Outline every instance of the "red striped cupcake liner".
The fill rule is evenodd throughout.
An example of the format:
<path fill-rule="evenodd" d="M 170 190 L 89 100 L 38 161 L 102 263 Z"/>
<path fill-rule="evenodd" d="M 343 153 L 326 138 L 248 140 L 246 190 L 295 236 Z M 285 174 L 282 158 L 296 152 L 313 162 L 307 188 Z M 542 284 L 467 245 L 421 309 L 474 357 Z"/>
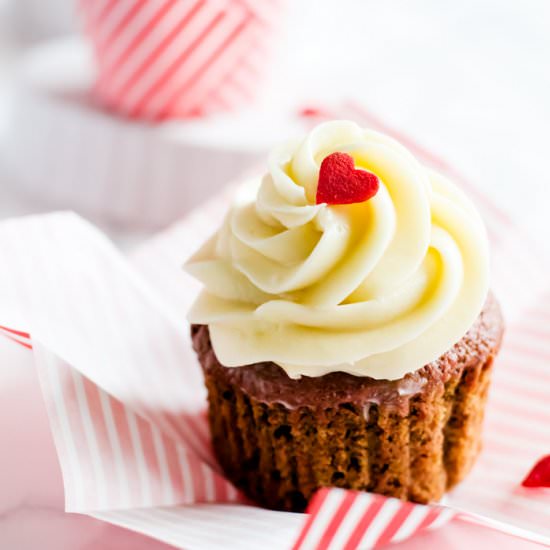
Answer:
<path fill-rule="evenodd" d="M 97 65 L 97 80 L 93 93 L 97 100 L 107 108 L 131 118 L 158 121 L 169 119 L 206 116 L 216 112 L 231 111 L 249 104 L 256 96 L 266 71 L 275 27 L 281 15 L 280 0 L 81 0 L 80 5 L 85 31 L 93 44 Z"/>

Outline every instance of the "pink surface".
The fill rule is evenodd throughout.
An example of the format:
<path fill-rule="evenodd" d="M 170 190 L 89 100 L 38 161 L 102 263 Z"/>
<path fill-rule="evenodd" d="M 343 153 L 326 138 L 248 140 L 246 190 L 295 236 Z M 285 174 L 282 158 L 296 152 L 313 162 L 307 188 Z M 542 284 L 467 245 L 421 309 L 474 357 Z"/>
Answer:
<path fill-rule="evenodd" d="M 0 548 L 58 550 L 108 549 L 159 550 L 169 547 L 153 540 L 82 515 L 66 514 L 63 510 L 63 484 L 40 390 L 35 375 L 31 356 L 28 351 L 4 339 L 0 339 L 0 438 L 2 451 L 0 460 Z M 499 545 L 499 550 L 541 548 L 536 544 L 527 542 L 484 528 L 459 521 L 455 521 L 436 532 L 429 533 L 393 547 L 409 550 L 432 548 L 462 549 L 467 547 L 473 549 Z"/>
<path fill-rule="evenodd" d="M 169 547 L 151 539 L 79 514 L 66 514 L 63 510 L 63 483 L 41 393 L 34 370 L 32 355 L 27 350 L 0 337 L 0 447 L 2 451 L 0 457 L 0 548 L 16 550 L 74 550 L 103 549 L 161 550 Z"/>

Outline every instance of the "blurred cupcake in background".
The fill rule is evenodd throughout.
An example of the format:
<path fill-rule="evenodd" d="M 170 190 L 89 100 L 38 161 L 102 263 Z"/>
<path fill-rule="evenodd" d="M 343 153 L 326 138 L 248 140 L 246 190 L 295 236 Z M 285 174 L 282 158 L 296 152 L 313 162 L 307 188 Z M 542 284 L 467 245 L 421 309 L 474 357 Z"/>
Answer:
<path fill-rule="evenodd" d="M 283 2 L 220 0 L 133 0 L 122 2 L 115 0 L 81 0 L 80 5 L 86 32 L 94 48 L 97 67 L 97 79 L 93 95 L 101 104 L 115 112 L 129 117 L 153 121 L 202 117 L 221 112 L 233 111 L 250 106 L 257 96 L 269 67 L 274 41 L 273 33 L 278 28 L 283 9 Z"/>

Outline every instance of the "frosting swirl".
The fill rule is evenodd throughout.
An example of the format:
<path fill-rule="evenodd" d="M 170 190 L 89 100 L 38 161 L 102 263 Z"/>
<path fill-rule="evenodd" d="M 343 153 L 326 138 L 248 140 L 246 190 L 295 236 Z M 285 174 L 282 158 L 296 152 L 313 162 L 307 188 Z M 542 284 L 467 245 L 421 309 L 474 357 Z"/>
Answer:
<path fill-rule="evenodd" d="M 397 379 L 438 358 L 466 333 L 482 309 L 489 288 L 488 243 L 483 223 L 471 202 L 447 179 L 421 165 L 408 150 L 391 138 L 346 121 L 333 121 L 316 126 L 303 140 L 282 145 L 270 155 L 268 174 L 244 183 L 219 231 L 186 263 L 186 270 L 205 285 L 188 316 L 192 323 L 209 325 L 213 348 L 221 363 L 230 367 L 268 361 L 281 365 L 290 377 L 319 376 L 336 370 L 381 379 Z M 356 167 L 376 174 L 381 182 L 377 195 L 365 202 L 342 205 L 315 204 L 319 167 L 324 158 L 335 151 L 351 154 Z"/>

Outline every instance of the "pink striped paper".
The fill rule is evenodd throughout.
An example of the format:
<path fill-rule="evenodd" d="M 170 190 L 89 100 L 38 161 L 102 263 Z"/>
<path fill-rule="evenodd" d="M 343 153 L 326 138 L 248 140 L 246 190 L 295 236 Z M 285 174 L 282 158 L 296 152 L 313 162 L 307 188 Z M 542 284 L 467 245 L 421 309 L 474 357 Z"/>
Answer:
<path fill-rule="evenodd" d="M 25 332 L 8 328 L 0 329 L 4 334 L 33 349 L 64 477 L 67 511 L 83 511 L 202 502 L 230 502 L 240 500 L 232 485 L 221 477 L 211 452 L 203 402 L 204 396 L 198 370 L 182 370 L 180 362 L 191 363 L 191 353 L 183 335 L 184 324 L 164 311 L 161 303 L 105 239 L 93 228 L 69 213 L 4 222 L 1 236 L 8 241 L 23 238 L 30 244 L 24 250 L 7 245 L 0 253 L 3 262 L 11 262 L 16 269 L 6 270 L 0 278 L 4 315 L 25 313 L 25 323 L 31 327 L 32 338 Z M 54 243 L 56 259 L 47 252 L 46 242 Z M 67 273 L 67 280 L 59 286 L 59 273 Z M 38 271 L 42 285 L 32 284 Z"/>
<path fill-rule="evenodd" d="M 31 343 L 30 336 L 28 333 L 5 327 L 0 326 L 0 334 L 17 343 L 28 349 L 32 349 L 32 345 Z"/>
<path fill-rule="evenodd" d="M 359 548 L 378 548 L 394 542 L 400 542 L 426 530 L 436 528 L 450 520 L 457 513 L 447 508 L 432 506 L 421 506 L 391 498 L 386 498 L 380 495 L 335 489 L 321 489 L 310 503 L 308 519 L 294 545 L 292 550 L 325 550 L 332 549 L 352 550 Z"/>
<path fill-rule="evenodd" d="M 156 120 L 202 116 L 218 111 L 226 111 L 241 107 L 253 99 L 266 66 L 272 30 L 280 15 L 280 0 L 143 0 L 81 0 L 80 5 L 85 21 L 85 29 L 93 44 L 97 57 L 98 76 L 94 94 L 106 106 L 129 117 Z"/>
<path fill-rule="evenodd" d="M 534 540 L 550 542 L 550 498 L 548 492 L 520 488 L 520 482 L 537 458 L 547 453 L 550 439 L 550 412 L 547 404 L 550 382 L 546 366 L 550 357 L 550 287 L 547 280 L 548 259 L 492 202 L 479 195 L 478 200 L 493 239 L 494 283 L 508 315 L 509 329 L 497 367 L 488 410 L 484 452 L 470 477 L 446 498 L 447 508 L 416 505 L 374 495 L 336 490 L 321 491 L 313 501 L 309 516 L 266 511 L 249 505 L 220 474 L 209 447 L 201 377 L 186 334 L 185 313 L 198 287 L 180 271 L 181 262 L 216 226 L 228 200 L 225 195 L 215 199 L 170 230 L 149 241 L 126 260 L 98 231 L 76 216 L 64 213 L 0 222 L 0 332 L 33 350 L 63 474 L 67 507 L 148 534 L 175 545 L 188 548 L 311 548 L 374 548 L 440 525 L 456 512 Z M 419 157 L 427 160 L 421 149 L 409 143 Z"/>

